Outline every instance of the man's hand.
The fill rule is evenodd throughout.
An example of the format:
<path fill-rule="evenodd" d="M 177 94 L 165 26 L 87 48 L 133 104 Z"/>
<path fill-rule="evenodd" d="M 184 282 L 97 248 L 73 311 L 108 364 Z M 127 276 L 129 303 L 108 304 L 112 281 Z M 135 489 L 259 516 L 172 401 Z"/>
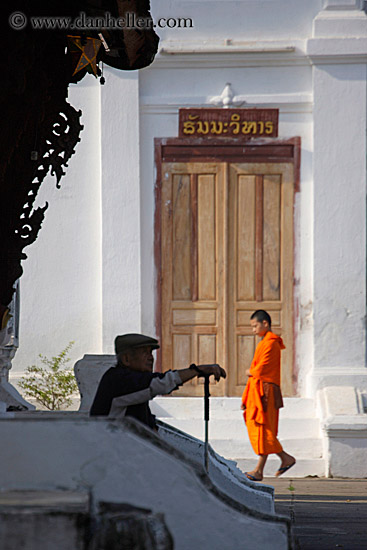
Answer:
<path fill-rule="evenodd" d="M 226 378 L 226 371 L 218 364 L 211 364 L 207 365 L 197 365 L 197 367 L 198 371 L 204 375 L 214 375 L 215 380 L 218 381 L 222 378 Z M 198 376 L 200 376 L 199 372 L 198 372 Z"/>
<path fill-rule="evenodd" d="M 218 382 L 222 378 L 226 378 L 226 373 L 224 369 L 219 366 L 221 365 L 215 364 L 210 364 L 208 365 L 198 365 L 193 368 L 182 369 L 177 371 L 181 379 L 182 383 L 186 382 L 197 376 L 197 377 L 205 375 L 213 375 Z"/>

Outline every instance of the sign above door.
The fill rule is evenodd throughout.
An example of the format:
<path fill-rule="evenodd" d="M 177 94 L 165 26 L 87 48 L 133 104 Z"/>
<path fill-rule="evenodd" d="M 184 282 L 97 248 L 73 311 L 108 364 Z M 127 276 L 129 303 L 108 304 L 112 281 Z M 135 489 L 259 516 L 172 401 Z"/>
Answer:
<path fill-rule="evenodd" d="M 209 108 L 181 108 L 179 111 L 179 137 L 190 137 L 213 138 L 213 137 L 242 138 L 246 139 L 264 137 L 278 137 L 278 127 L 279 109 L 241 109 Z"/>

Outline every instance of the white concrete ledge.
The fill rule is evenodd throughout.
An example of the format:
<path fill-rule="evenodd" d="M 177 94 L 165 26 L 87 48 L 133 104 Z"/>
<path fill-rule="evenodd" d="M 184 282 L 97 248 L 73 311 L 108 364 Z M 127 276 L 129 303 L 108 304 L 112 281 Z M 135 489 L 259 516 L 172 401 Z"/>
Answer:
<path fill-rule="evenodd" d="M 0 419 L 2 479 L 0 489 L 5 490 L 27 489 L 48 490 L 59 488 L 66 490 L 89 490 L 94 508 L 103 501 L 128 503 L 150 509 L 156 513 L 163 513 L 168 527 L 173 536 L 176 550 L 186 550 L 190 548 L 210 548 L 214 550 L 237 550 L 242 547 L 252 546 L 262 550 L 285 550 L 291 547 L 290 521 L 285 518 L 251 510 L 217 488 L 199 465 L 170 445 L 145 426 L 130 419 L 120 421 L 103 418 L 89 418 L 79 413 L 36 413 L 17 413 L 13 419 Z"/>
<path fill-rule="evenodd" d="M 312 38 L 307 41 L 307 47 L 306 51 L 309 58 L 314 64 L 329 64 L 362 63 L 366 63 L 367 57 L 367 37 L 355 37 L 351 38 Z"/>
<path fill-rule="evenodd" d="M 322 430 L 324 437 L 324 446 L 327 459 L 327 474 L 332 477 L 359 478 L 367 477 L 367 416 L 364 412 L 364 406 L 363 395 L 358 388 L 351 386 L 331 386 L 322 389 L 318 393 L 319 406 L 322 420 Z"/>
<path fill-rule="evenodd" d="M 341 437 L 344 438 L 363 439 L 367 438 L 367 414 L 363 417 L 355 417 L 341 416 L 329 418 L 324 424 L 323 428 L 329 438 L 337 438 Z M 367 459 L 367 445 L 366 447 L 366 461 Z"/>

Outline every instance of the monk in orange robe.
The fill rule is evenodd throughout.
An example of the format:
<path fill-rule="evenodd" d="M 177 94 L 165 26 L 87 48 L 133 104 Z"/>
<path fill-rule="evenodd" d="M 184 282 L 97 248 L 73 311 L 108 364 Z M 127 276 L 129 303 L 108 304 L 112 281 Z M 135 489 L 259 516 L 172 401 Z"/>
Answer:
<path fill-rule="evenodd" d="M 264 468 L 269 454 L 275 453 L 281 458 L 281 464 L 275 475 L 280 476 L 292 467 L 296 461 L 294 457 L 285 452 L 277 437 L 278 430 L 279 410 L 283 405 L 280 383 L 281 350 L 285 349 L 282 339 L 271 331 L 271 317 L 265 310 L 256 310 L 251 317 L 251 324 L 254 334 L 262 338 L 256 349 L 250 369 L 245 372 L 249 377 L 242 398 L 242 407 L 250 441 L 255 453 L 260 457 L 254 471 L 245 472 L 246 477 L 253 481 L 262 481 Z"/>

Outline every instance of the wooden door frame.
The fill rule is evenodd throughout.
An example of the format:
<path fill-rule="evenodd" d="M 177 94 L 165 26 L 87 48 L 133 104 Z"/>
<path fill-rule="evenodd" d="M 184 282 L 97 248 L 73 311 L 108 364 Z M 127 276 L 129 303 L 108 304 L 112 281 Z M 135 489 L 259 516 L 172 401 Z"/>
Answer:
<path fill-rule="evenodd" d="M 301 138 L 297 137 L 290 138 L 258 138 L 250 140 L 243 140 L 243 138 L 154 138 L 156 177 L 154 193 L 155 202 L 154 225 L 154 254 L 156 278 L 155 285 L 156 290 L 155 299 L 155 325 L 157 338 L 161 341 L 162 336 L 161 283 L 162 278 L 161 261 L 161 199 L 162 177 L 162 163 L 167 162 L 195 162 L 260 163 L 292 163 L 294 170 L 294 202 L 296 198 L 296 193 L 300 191 L 300 172 Z M 298 310 L 298 302 L 293 292 L 293 324 L 294 344 L 296 344 L 296 330 Z M 295 378 L 296 368 L 296 345 L 293 346 L 293 360 L 294 370 L 293 374 L 294 390 L 297 382 Z M 162 370 L 160 349 L 157 352 L 156 371 Z M 293 266 L 295 266 L 295 241 L 294 239 Z M 295 218 L 293 222 L 295 235 Z"/>

